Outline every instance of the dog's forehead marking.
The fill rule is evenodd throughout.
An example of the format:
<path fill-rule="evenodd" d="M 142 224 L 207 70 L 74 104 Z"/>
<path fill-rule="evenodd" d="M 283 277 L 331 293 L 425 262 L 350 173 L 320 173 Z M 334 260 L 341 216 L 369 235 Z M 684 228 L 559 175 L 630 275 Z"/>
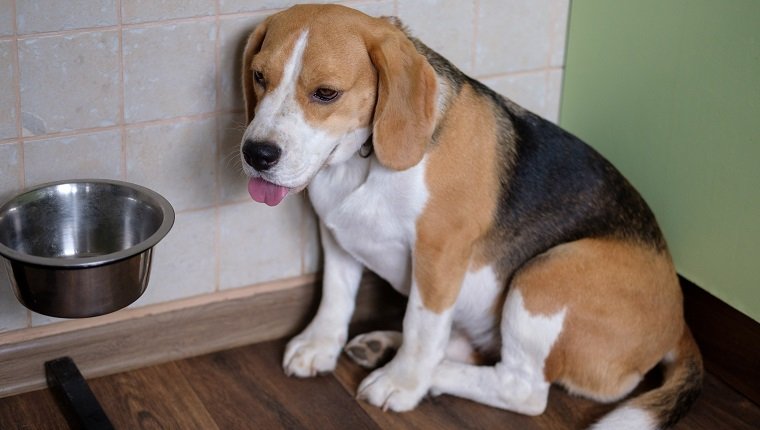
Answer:
<path fill-rule="evenodd" d="M 297 88 L 297 84 L 303 61 L 303 55 L 307 46 L 308 36 L 308 30 L 303 30 L 298 37 L 291 52 L 289 57 L 284 65 L 282 75 L 279 80 L 279 84 L 262 99 L 260 109 L 257 115 L 265 118 L 276 115 L 291 114 L 296 105 L 293 101 Z"/>

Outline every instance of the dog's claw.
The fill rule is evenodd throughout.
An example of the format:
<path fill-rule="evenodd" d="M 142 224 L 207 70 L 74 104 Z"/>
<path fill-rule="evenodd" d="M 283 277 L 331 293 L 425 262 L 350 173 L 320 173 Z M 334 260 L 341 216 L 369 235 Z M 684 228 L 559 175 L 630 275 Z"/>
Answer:
<path fill-rule="evenodd" d="M 402 412 L 410 410 L 414 408 L 424 396 L 427 390 L 429 384 L 418 382 L 410 384 L 409 378 L 403 378 L 396 374 L 386 366 L 373 372 L 363 380 L 358 389 L 357 399 L 365 401 L 380 408 L 384 411 L 391 410 L 397 412 Z"/>
<path fill-rule="evenodd" d="M 328 338 L 313 338 L 307 335 L 299 335 L 290 341 L 287 346 L 283 360 L 283 367 L 286 375 L 290 377 L 314 377 L 320 374 L 332 372 L 336 365 L 342 346 L 338 339 Z"/>

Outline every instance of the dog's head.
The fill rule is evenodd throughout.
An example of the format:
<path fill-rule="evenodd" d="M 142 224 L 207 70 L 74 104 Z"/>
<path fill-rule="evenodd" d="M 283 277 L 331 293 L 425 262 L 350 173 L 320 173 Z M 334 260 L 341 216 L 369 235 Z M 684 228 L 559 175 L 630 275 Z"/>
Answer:
<path fill-rule="evenodd" d="M 390 169 L 403 170 L 419 163 L 432 134 L 435 114 L 436 80 L 433 69 L 408 38 L 391 20 L 372 18 L 349 8 L 333 5 L 300 5 L 270 16 L 249 37 L 244 52 L 242 78 L 248 125 L 241 144 L 244 171 L 250 177 L 249 192 L 255 200 L 276 206 L 288 193 L 303 190 L 323 166 L 344 162 L 354 155 L 371 136 L 378 161 Z"/>

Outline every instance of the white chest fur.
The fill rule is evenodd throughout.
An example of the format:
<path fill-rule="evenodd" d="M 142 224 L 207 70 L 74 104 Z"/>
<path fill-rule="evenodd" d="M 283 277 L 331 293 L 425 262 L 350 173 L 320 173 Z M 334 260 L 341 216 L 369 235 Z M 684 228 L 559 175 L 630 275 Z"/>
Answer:
<path fill-rule="evenodd" d="M 424 180 L 425 160 L 412 168 L 399 172 L 387 169 L 373 159 L 364 159 L 356 156 L 344 163 L 323 168 L 309 185 L 309 195 L 315 210 L 326 227 L 331 231 L 339 245 L 368 268 L 387 280 L 394 288 L 403 293 L 408 293 L 411 279 L 411 251 L 414 246 L 416 221 L 423 209 L 428 198 L 428 193 Z"/>

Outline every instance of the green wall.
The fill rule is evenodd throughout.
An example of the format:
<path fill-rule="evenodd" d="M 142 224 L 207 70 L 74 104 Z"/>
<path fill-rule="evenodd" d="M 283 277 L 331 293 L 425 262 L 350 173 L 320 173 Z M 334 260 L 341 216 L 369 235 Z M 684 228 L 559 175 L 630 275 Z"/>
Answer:
<path fill-rule="evenodd" d="M 642 193 L 652 207 L 664 231 L 681 274 L 760 322 L 760 0 L 573 0 L 571 6 L 567 56 L 561 108 L 561 125 L 604 153 Z"/>

